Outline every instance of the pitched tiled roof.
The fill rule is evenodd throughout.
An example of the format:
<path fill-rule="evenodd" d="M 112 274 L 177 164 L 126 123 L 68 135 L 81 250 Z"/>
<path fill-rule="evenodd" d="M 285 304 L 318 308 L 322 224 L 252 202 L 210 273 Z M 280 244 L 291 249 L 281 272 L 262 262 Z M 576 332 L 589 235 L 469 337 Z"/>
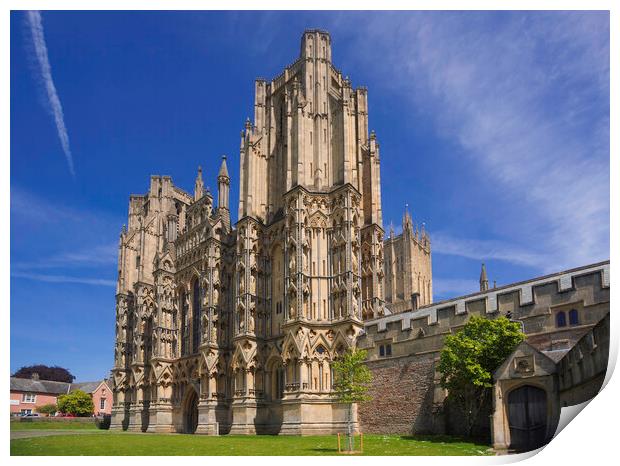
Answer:
<path fill-rule="evenodd" d="M 22 378 L 10 377 L 10 391 L 18 391 L 39 393 L 60 394 L 64 394 L 68 393 L 71 384 L 65 382 L 61 382 L 42 380 L 37 380 Z"/>
<path fill-rule="evenodd" d="M 89 393 L 93 393 L 102 382 L 101 380 L 89 382 L 71 383 L 42 380 L 35 380 L 33 379 L 10 377 L 10 391 L 16 391 L 55 394 L 66 394 L 76 390 L 80 390 Z M 111 390 L 111 386 L 108 381 L 103 380 L 103 382 L 107 383 L 110 390 Z"/>
<path fill-rule="evenodd" d="M 560 349 L 556 350 L 546 350 L 540 351 L 554 361 L 556 363 L 562 359 L 565 355 L 565 354 L 569 352 L 569 349 Z"/>
<path fill-rule="evenodd" d="M 87 393 L 91 393 L 95 391 L 102 381 L 101 380 L 99 381 L 86 382 L 76 383 L 72 383 L 70 387 L 70 391 L 80 390 Z"/>

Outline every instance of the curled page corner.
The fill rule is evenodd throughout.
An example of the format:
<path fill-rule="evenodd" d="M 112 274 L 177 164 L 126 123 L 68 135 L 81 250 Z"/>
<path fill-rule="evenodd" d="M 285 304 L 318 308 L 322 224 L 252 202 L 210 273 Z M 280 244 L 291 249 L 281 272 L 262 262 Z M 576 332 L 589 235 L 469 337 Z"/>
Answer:
<path fill-rule="evenodd" d="M 561 409 L 560 417 L 556 431 L 553 437 L 554 438 L 584 409 L 593 399 L 592 398 L 584 402 L 576 405 L 563 407 Z"/>

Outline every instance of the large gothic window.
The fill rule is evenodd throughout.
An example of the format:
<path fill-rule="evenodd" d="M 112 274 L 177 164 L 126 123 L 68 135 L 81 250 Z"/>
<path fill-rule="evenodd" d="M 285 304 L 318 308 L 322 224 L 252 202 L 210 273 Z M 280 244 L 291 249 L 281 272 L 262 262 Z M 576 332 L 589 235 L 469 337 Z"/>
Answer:
<path fill-rule="evenodd" d="M 192 350 L 194 353 L 198 351 L 198 348 L 200 344 L 201 335 L 200 320 L 201 322 L 200 295 L 200 285 L 198 280 L 196 279 L 193 284 L 192 291 L 193 295 L 192 304 Z"/>
<path fill-rule="evenodd" d="M 181 318 L 181 355 L 183 356 L 187 354 L 189 349 L 189 336 L 188 313 L 188 305 L 185 291 L 181 291 L 180 296 Z"/>

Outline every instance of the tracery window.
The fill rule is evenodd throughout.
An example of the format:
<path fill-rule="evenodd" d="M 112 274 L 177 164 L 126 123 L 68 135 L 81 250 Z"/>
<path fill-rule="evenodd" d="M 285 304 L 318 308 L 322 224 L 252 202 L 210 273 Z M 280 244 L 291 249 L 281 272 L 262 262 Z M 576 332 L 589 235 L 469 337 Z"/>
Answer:
<path fill-rule="evenodd" d="M 192 315 L 192 351 L 196 353 L 200 344 L 201 335 L 200 308 L 200 282 L 196 279 L 193 284 Z"/>
<path fill-rule="evenodd" d="M 189 349 L 189 336 L 188 313 L 188 305 L 185 292 L 183 289 L 180 294 L 181 320 L 180 324 L 181 326 L 181 355 L 183 356 L 187 354 Z"/>

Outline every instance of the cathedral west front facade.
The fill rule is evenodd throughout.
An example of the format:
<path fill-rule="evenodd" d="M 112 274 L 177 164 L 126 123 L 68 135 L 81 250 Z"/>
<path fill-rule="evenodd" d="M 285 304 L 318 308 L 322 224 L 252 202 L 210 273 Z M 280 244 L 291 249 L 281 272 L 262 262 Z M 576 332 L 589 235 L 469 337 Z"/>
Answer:
<path fill-rule="evenodd" d="M 112 428 L 155 432 L 319 434 L 343 431 L 348 411 L 334 399 L 332 361 L 358 341 L 366 321 L 408 309 L 413 298 L 416 306 L 432 304 L 431 243 L 427 233 L 417 230 L 407 212 L 403 219 L 403 234 L 384 233 L 381 202 L 380 149 L 377 137 L 368 127 L 368 93 L 364 87 L 356 88 L 331 62 L 331 38 L 325 31 L 309 30 L 302 33 L 300 57 L 273 80 L 255 80 L 254 121 L 247 120 L 241 135 L 238 220 L 233 226 L 229 202 L 231 185 L 225 156 L 217 173 L 217 198 L 205 188 L 200 168 L 192 194 L 174 185 L 170 176 L 152 176 L 147 194 L 130 196 L 128 226 L 121 231 L 119 246 Z"/>

